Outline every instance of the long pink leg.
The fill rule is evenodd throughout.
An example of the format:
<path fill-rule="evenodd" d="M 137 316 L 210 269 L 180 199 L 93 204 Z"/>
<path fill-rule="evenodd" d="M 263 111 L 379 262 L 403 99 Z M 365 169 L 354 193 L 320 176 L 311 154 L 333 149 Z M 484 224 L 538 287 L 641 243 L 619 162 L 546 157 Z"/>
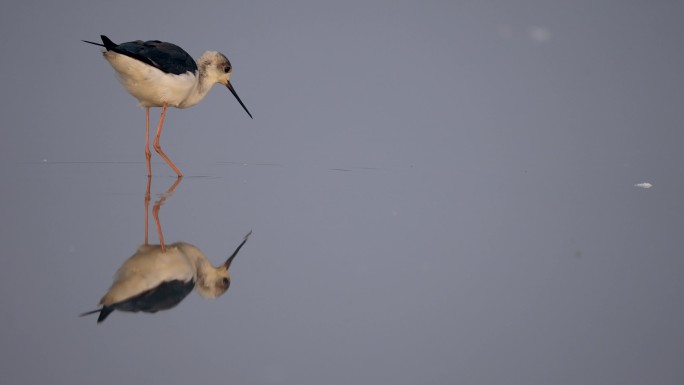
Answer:
<path fill-rule="evenodd" d="M 165 102 L 162 107 L 162 110 L 158 127 L 153 146 L 156 151 L 178 175 L 178 177 L 182 177 L 182 173 L 180 171 L 162 150 L 159 143 L 162 130 L 163 122 L 165 117 L 167 106 Z"/>
<path fill-rule="evenodd" d="M 148 177 L 151 177 L 151 152 L 149 146 L 150 118 L 150 107 L 146 107 L 146 144 L 145 151 L 148 174 L 147 173 Z"/>
<path fill-rule="evenodd" d="M 145 208 L 145 225 L 144 227 L 145 231 L 144 244 L 148 246 L 148 216 L 150 199 L 151 177 L 149 174 L 147 178 L 147 183 L 145 196 L 144 200 Z"/>

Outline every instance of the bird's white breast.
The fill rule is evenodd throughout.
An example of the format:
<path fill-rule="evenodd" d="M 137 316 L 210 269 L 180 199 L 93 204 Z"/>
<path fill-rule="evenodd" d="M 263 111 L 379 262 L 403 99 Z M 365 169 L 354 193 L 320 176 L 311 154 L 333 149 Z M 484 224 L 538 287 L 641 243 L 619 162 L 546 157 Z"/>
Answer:
<path fill-rule="evenodd" d="M 183 103 L 193 92 L 198 85 L 197 74 L 188 72 L 180 75 L 166 73 L 152 66 L 127 56 L 111 51 L 106 51 L 103 56 L 110 63 L 117 73 L 120 82 L 128 92 L 139 100 L 141 107 L 160 107 L 165 103 L 170 106 L 184 108 Z"/>

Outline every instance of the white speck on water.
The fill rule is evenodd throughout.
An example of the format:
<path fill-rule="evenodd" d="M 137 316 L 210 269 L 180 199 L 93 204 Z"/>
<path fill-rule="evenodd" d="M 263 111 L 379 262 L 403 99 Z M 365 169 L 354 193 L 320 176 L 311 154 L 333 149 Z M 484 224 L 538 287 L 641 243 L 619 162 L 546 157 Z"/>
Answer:
<path fill-rule="evenodd" d="M 647 189 L 651 188 L 653 186 L 652 184 L 647 182 L 642 182 L 644 183 L 640 183 L 633 185 L 636 187 Z"/>
<path fill-rule="evenodd" d="M 548 28 L 536 26 L 533 26 L 528 29 L 528 35 L 531 40 L 537 42 L 541 43 L 549 41 L 551 38 L 551 34 Z"/>

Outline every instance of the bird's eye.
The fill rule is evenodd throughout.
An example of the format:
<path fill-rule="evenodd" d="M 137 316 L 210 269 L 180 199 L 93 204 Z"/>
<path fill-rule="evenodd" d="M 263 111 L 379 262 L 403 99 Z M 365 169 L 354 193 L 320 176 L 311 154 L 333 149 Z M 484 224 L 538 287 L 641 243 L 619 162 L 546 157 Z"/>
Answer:
<path fill-rule="evenodd" d="M 223 283 L 224 285 L 228 285 L 230 282 L 230 280 L 229 279 L 224 277 L 223 279 Z"/>
<path fill-rule="evenodd" d="M 224 68 L 224 72 L 227 73 L 229 73 L 231 69 L 231 67 L 229 66 L 225 66 Z"/>

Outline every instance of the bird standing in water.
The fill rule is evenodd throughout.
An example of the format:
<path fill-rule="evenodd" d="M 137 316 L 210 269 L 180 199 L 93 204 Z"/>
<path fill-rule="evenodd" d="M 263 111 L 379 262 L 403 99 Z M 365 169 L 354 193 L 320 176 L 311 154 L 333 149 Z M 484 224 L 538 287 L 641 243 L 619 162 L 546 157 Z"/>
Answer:
<path fill-rule="evenodd" d="M 139 100 L 140 105 L 146 109 L 146 147 L 145 151 L 149 176 L 151 172 L 149 141 L 150 107 L 161 107 L 162 109 L 153 146 L 156 151 L 176 173 L 180 177 L 182 173 L 162 150 L 159 143 L 167 107 L 186 108 L 194 106 L 201 101 L 215 84 L 220 83 L 228 88 L 251 118 L 252 116 L 235 91 L 230 81 L 233 68 L 227 57 L 218 52 L 212 51 L 204 52 L 196 63 L 186 51 L 173 44 L 155 40 L 143 42 L 139 41 L 116 44 L 101 34 L 102 44 L 84 40 L 84 42 L 104 47 L 103 55 L 116 71 L 120 82 L 129 93 Z"/>

